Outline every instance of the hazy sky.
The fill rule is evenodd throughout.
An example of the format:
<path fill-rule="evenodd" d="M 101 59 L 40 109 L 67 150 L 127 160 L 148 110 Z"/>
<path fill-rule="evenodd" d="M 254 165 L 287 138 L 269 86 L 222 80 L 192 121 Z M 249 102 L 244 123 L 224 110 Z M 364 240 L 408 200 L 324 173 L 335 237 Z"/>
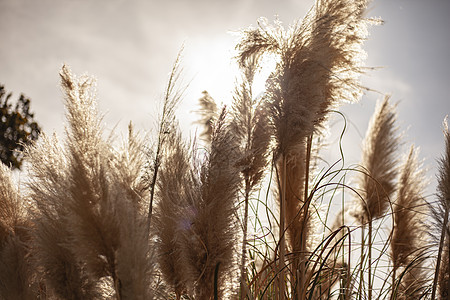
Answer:
<path fill-rule="evenodd" d="M 114 0 L 97 1 L 79 0 L 0 0 L 0 82 L 17 97 L 21 91 L 32 99 L 32 109 L 45 132 L 62 134 L 64 117 L 62 95 L 59 86 L 59 70 L 64 62 L 71 66 L 74 73 L 87 73 L 97 76 L 100 111 L 106 113 L 105 122 L 108 129 L 117 125 L 118 133 L 123 132 L 131 119 L 139 129 L 150 129 L 156 122 L 158 103 L 164 89 L 171 66 L 182 44 L 185 48 L 183 62 L 185 82 L 191 82 L 178 114 L 185 131 L 195 117 L 193 113 L 202 91 L 207 89 L 217 101 L 230 101 L 236 68 L 231 60 L 236 37 L 233 32 L 255 25 L 258 17 L 265 17 L 272 22 L 276 15 L 286 26 L 301 18 L 313 4 L 312 0 L 286 0 L 170 1 L 136 1 Z M 405 149 L 412 143 L 421 148 L 421 156 L 430 169 L 429 176 L 435 186 L 436 160 L 443 150 L 442 121 L 450 111 L 450 36 L 450 0 L 375 0 L 370 5 L 368 17 L 381 17 L 386 23 L 382 26 L 371 27 L 369 39 L 365 45 L 368 56 L 367 65 L 381 68 L 361 77 L 366 85 L 382 93 L 391 93 L 393 101 L 399 101 L 399 126 L 405 133 Z M 351 124 L 344 144 L 348 160 L 353 163 L 359 161 L 361 140 L 376 101 L 383 95 L 371 92 L 364 96 L 360 103 L 341 107 Z"/>

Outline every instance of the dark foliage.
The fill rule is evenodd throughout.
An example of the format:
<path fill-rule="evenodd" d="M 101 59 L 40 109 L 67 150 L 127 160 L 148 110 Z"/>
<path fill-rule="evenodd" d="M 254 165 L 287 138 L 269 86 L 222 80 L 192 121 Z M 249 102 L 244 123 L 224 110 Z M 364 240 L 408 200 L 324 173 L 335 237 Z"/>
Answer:
<path fill-rule="evenodd" d="M 0 158 L 3 163 L 14 169 L 21 169 L 23 158 L 22 152 L 25 146 L 38 138 L 41 129 L 37 122 L 34 121 L 34 114 L 30 112 L 30 99 L 21 94 L 15 106 L 9 101 L 13 93 L 7 93 L 3 85 L 0 85 Z"/>

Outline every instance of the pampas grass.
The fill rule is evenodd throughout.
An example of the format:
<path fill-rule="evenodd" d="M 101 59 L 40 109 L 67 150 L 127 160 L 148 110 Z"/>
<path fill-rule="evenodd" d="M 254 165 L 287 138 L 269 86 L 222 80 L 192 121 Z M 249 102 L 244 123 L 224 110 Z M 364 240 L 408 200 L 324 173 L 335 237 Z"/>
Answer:
<path fill-rule="evenodd" d="M 361 224 L 366 224 L 380 217 L 386 212 L 390 205 L 390 198 L 395 188 L 395 181 L 397 174 L 397 149 L 399 145 L 399 136 L 395 125 L 396 117 L 395 107 L 389 103 L 389 97 L 385 97 L 384 100 L 379 102 L 373 115 L 370 122 L 363 145 L 363 155 L 361 165 L 364 168 L 359 177 L 359 185 L 362 190 L 362 197 L 358 199 L 358 209 L 354 213 L 356 218 L 360 220 Z"/>
<path fill-rule="evenodd" d="M 309 205 L 308 188 L 312 135 L 320 129 L 330 108 L 334 107 L 339 101 L 355 101 L 359 98 L 361 89 L 356 76 L 361 72 L 360 61 L 362 55 L 361 44 L 365 36 L 366 22 L 363 18 L 366 1 L 318 1 L 315 7 L 305 18 L 300 26 L 296 26 L 285 32 L 278 23 L 274 29 L 263 25 L 258 28 L 246 31 L 237 47 L 240 53 L 239 57 L 241 65 L 250 57 L 259 57 L 266 53 L 274 53 L 280 57 L 275 71 L 268 80 L 266 96 L 270 104 L 269 109 L 277 146 L 276 150 L 280 204 L 280 270 L 284 269 L 285 229 L 289 235 L 289 248 L 300 257 L 298 259 L 304 267 L 309 231 Z M 305 270 L 302 266 L 298 277 L 305 276 Z M 304 283 L 300 282 L 298 288 L 303 289 Z M 281 286 L 280 297 L 285 297 Z"/>
<path fill-rule="evenodd" d="M 62 85 L 66 93 L 67 120 L 68 120 L 66 147 L 58 146 L 58 142 L 44 137 L 42 143 L 29 150 L 31 162 L 30 196 L 37 208 L 35 219 L 36 225 L 35 238 L 40 262 L 45 273 L 44 280 L 55 295 L 64 298 L 98 298 L 114 292 L 116 299 L 151 299 L 153 294 L 151 280 L 152 265 L 147 218 L 143 211 L 146 194 L 140 182 L 140 173 L 129 173 L 143 168 L 145 162 L 139 154 L 138 142 L 130 130 L 129 146 L 127 150 L 134 151 L 129 154 L 115 152 L 102 137 L 102 129 L 95 105 L 95 94 L 92 88 L 93 80 L 88 77 L 75 78 L 67 66 L 63 66 L 61 73 Z"/>
<path fill-rule="evenodd" d="M 438 205 L 434 213 L 438 227 L 437 233 L 440 234 L 438 254 L 437 256 L 435 274 L 433 283 L 432 294 L 433 300 L 436 293 L 437 288 L 439 288 L 440 299 L 444 299 L 449 296 L 450 286 L 449 274 L 450 270 L 449 248 L 450 242 L 448 223 L 448 218 L 450 206 L 450 133 L 446 117 L 444 121 L 445 153 L 440 162 L 438 180 Z"/>
<path fill-rule="evenodd" d="M 0 167 L 0 199 L 1 203 L 0 208 L 0 240 L 3 241 L 13 232 L 18 224 L 24 217 L 24 211 L 25 209 L 22 205 L 18 190 L 14 183 L 13 183 L 11 171 L 6 165 L 2 164 Z"/>
<path fill-rule="evenodd" d="M 214 121 L 217 117 L 218 109 L 215 100 L 211 97 L 207 91 L 202 91 L 203 96 L 199 100 L 200 109 L 196 112 L 202 117 L 198 122 L 202 126 L 203 130 L 200 135 L 208 144 L 211 143 L 212 128 Z"/>
<path fill-rule="evenodd" d="M 368 274 L 368 298 L 372 298 L 372 242 L 373 221 L 383 216 L 386 212 L 390 205 L 390 199 L 395 188 L 395 181 L 397 174 L 397 164 L 396 151 L 399 144 L 399 138 L 395 124 L 396 117 L 395 108 L 389 102 L 389 98 L 387 95 L 383 100 L 378 103 L 374 114 L 371 119 L 363 145 L 362 164 L 363 169 L 360 173 L 358 178 L 361 191 L 361 197 L 357 197 L 357 207 L 353 213 L 355 217 L 363 227 L 368 225 L 368 264 L 367 268 Z M 362 228 L 362 243 L 364 243 L 364 228 Z M 363 274 L 361 270 L 361 286 L 363 281 Z M 363 251 L 360 257 L 364 257 Z M 365 247 L 361 247 L 362 252 Z"/>
<path fill-rule="evenodd" d="M 426 237 L 425 216 L 427 215 L 426 204 L 422 195 L 425 186 L 424 176 L 419 165 L 417 151 L 412 147 L 402 166 L 398 184 L 396 201 L 394 203 L 393 226 L 393 232 L 391 244 L 391 251 L 393 267 L 392 275 L 393 279 L 393 287 L 397 287 L 395 293 L 398 299 L 418 299 L 423 293 L 423 287 L 426 282 L 427 278 L 424 266 L 424 254 L 427 249 L 425 245 L 427 244 Z"/>
<path fill-rule="evenodd" d="M 254 99 L 252 91 L 253 80 L 258 68 L 256 57 L 250 57 L 247 61 L 241 62 L 242 76 L 242 82 L 236 87 L 232 110 L 231 132 L 237 138 L 240 145 L 239 154 L 240 158 L 237 163 L 238 166 L 241 170 L 243 185 L 241 191 L 243 198 L 244 207 L 242 252 L 240 266 L 241 264 L 241 277 L 240 281 L 242 290 L 241 292 L 245 290 L 246 281 L 247 244 L 248 228 L 249 206 L 250 196 L 261 181 L 268 161 L 268 152 L 270 140 L 270 132 L 268 126 L 268 117 L 263 107 L 264 103 L 261 99 Z M 241 293 L 241 300 L 245 294 Z"/>
<path fill-rule="evenodd" d="M 362 44 L 367 35 L 366 1 L 318 0 L 303 21 L 284 29 L 278 21 L 272 26 L 261 20 L 258 27 L 244 30 L 236 48 L 241 75 L 236 82 L 231 107 L 220 109 L 206 92 L 200 100 L 204 142 L 187 142 L 182 135 L 174 112 L 185 90 L 178 87 L 181 59 L 178 54 L 165 91 L 154 146 L 129 125 L 128 138 L 120 145 L 112 133 L 107 138 L 96 103 L 95 80 L 88 76 L 74 76 L 66 65 L 60 73 L 66 107 L 66 130 L 63 139 L 43 134 L 40 140 L 25 151 L 30 170 L 26 185 L 18 188 L 6 166 L 0 166 L 0 299 L 281 299 L 423 299 L 446 298 L 449 290 L 448 220 L 450 133 L 445 129 L 446 153 L 440 164 L 438 202 L 434 203 L 423 197 L 424 180 L 417 151 L 412 148 L 400 165 L 398 157 L 402 146 L 395 122 L 397 115 L 388 97 L 378 102 L 363 143 L 362 161 L 358 167 L 346 165 L 340 144 L 340 161 L 322 164 L 321 157 L 329 118 L 341 102 L 357 102 L 364 90 L 357 78 L 364 70 Z M 270 55 L 277 62 L 266 82 L 265 93 L 253 95 L 253 81 L 264 64 L 264 55 Z M 440 238 L 439 248 L 430 246 L 425 232 L 431 210 L 435 213 L 435 232 Z M 436 263 L 434 283 L 426 266 L 435 259 Z"/>
<path fill-rule="evenodd" d="M 441 253 L 441 255 L 442 259 L 440 264 L 439 271 L 436 273 L 438 277 L 437 285 L 437 289 L 438 299 L 448 299 L 449 291 L 450 265 L 449 260 L 450 262 L 449 251 L 450 247 L 450 243 L 447 239 Z"/>
<path fill-rule="evenodd" d="M 150 198 L 148 212 L 148 224 L 150 229 L 153 207 L 154 193 L 155 193 L 158 174 L 158 171 L 161 165 L 162 156 L 162 152 L 165 146 L 165 143 L 168 135 L 173 129 L 172 127 L 175 121 L 175 110 L 184 93 L 184 88 L 178 88 L 177 83 L 179 81 L 181 73 L 180 65 L 182 54 L 182 48 L 179 52 L 171 71 L 164 95 L 163 106 L 158 126 L 157 140 L 154 153 L 150 153 L 151 157 L 150 167 L 150 171 L 147 175 L 147 180 L 150 191 Z"/>
<path fill-rule="evenodd" d="M 65 299 L 77 299 L 85 297 L 95 298 L 99 296 L 94 283 L 90 282 L 87 275 L 83 271 L 83 265 L 67 247 L 70 242 L 70 235 L 68 221 L 66 217 L 69 213 L 64 201 L 69 181 L 67 162 L 62 154 L 63 149 L 55 138 L 51 139 L 43 135 L 41 140 L 32 149 L 28 149 L 28 157 L 32 162 L 30 172 L 31 180 L 29 184 L 30 197 L 34 203 L 35 211 L 33 211 L 35 228 L 33 235 L 34 245 L 34 255 L 38 263 L 39 270 L 44 276 L 43 280 L 48 294 Z"/>
<path fill-rule="evenodd" d="M 36 284 L 33 280 L 35 273 L 32 266 L 30 257 L 31 239 L 31 222 L 29 222 L 26 210 L 27 206 L 23 201 L 17 188 L 13 182 L 11 171 L 6 165 L 1 164 L 0 167 L 0 299 L 34 299 L 38 296 Z"/>
<path fill-rule="evenodd" d="M 240 181 L 239 170 L 236 165 L 238 148 L 229 128 L 225 123 L 226 113 L 224 109 L 212 127 L 211 144 L 205 157 L 201 158 L 193 154 L 189 155 L 178 134 L 168 140 L 171 151 L 166 154 L 166 163 L 162 169 L 158 182 L 158 206 L 155 223 L 158 240 L 159 264 L 166 280 L 178 299 L 184 294 L 192 295 L 197 299 L 212 299 L 215 294 L 222 297 L 236 293 L 234 283 L 230 282 L 233 271 L 237 271 L 235 265 L 236 260 L 234 240 L 236 239 L 237 223 L 236 217 L 237 201 L 237 193 Z"/>
<path fill-rule="evenodd" d="M 181 259 L 181 253 L 180 236 L 182 231 L 187 230 L 191 225 L 191 221 L 192 213 L 189 214 L 189 205 L 191 201 L 193 183 L 192 181 L 189 157 L 184 145 L 179 134 L 172 133 L 172 136 L 168 139 L 167 144 L 171 152 L 165 153 L 167 163 L 163 165 L 159 176 L 157 194 L 158 204 L 155 213 L 155 228 L 157 233 L 157 243 L 159 267 L 165 279 L 166 284 L 174 291 L 178 299 L 187 292 L 187 284 L 190 279 L 185 274 L 185 265 Z"/>
<path fill-rule="evenodd" d="M 192 216 L 190 228 L 182 233 L 183 245 L 182 258 L 186 264 L 188 274 L 194 281 L 194 294 L 197 299 L 212 299 L 215 292 L 220 298 L 232 296 L 228 293 L 233 293 L 233 286 L 227 286 L 227 282 L 232 285 L 233 268 L 235 273 L 235 244 L 237 225 L 235 214 L 237 206 L 236 197 L 240 181 L 238 170 L 235 166 L 237 150 L 236 142 L 225 122 L 226 113 L 224 109 L 214 125 L 211 140 L 211 146 L 203 162 L 193 171 L 197 173 L 196 180 L 195 193 L 191 203 Z M 214 292 L 214 282 L 219 284 L 218 290 Z M 215 274 L 218 269 L 217 277 Z"/>

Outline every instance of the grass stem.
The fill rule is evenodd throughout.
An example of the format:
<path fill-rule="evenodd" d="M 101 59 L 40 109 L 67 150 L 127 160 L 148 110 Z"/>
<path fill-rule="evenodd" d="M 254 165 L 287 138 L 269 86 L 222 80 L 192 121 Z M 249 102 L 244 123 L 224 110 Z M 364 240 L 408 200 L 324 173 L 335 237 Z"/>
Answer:
<path fill-rule="evenodd" d="M 444 246 L 445 239 L 447 230 L 448 217 L 449 211 L 448 207 L 446 204 L 444 215 L 443 226 L 441 230 L 440 244 L 439 245 L 438 254 L 436 264 L 435 273 L 433 282 L 431 299 L 435 299 L 436 292 L 438 279 L 439 275 L 441 261 L 442 253 Z"/>
<path fill-rule="evenodd" d="M 372 252 L 372 219 L 369 220 L 368 229 L 368 299 L 372 299 L 372 272 L 371 268 L 372 258 L 371 260 Z"/>
<path fill-rule="evenodd" d="M 279 298 L 280 300 L 284 299 L 285 295 L 285 252 L 286 250 L 285 231 L 286 203 L 286 157 L 283 153 L 281 156 L 282 161 L 281 180 L 282 185 L 281 189 L 280 212 L 280 232 L 279 230 L 280 237 L 279 248 L 280 246 L 279 253 L 280 253 L 279 258 Z"/>

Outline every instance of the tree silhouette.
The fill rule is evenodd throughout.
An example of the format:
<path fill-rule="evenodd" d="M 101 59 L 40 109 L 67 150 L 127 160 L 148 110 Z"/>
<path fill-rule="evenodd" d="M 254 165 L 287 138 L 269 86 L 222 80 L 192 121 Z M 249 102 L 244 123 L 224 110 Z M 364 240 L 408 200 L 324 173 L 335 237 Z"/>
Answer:
<path fill-rule="evenodd" d="M 34 120 L 34 114 L 30 112 L 30 99 L 21 94 L 13 110 L 13 104 L 9 102 L 9 101 L 13 93 L 7 93 L 3 85 L 0 84 L 0 158 L 2 162 L 14 169 L 21 169 L 23 158 L 23 151 L 25 146 L 38 138 L 40 131 L 40 126 Z"/>

